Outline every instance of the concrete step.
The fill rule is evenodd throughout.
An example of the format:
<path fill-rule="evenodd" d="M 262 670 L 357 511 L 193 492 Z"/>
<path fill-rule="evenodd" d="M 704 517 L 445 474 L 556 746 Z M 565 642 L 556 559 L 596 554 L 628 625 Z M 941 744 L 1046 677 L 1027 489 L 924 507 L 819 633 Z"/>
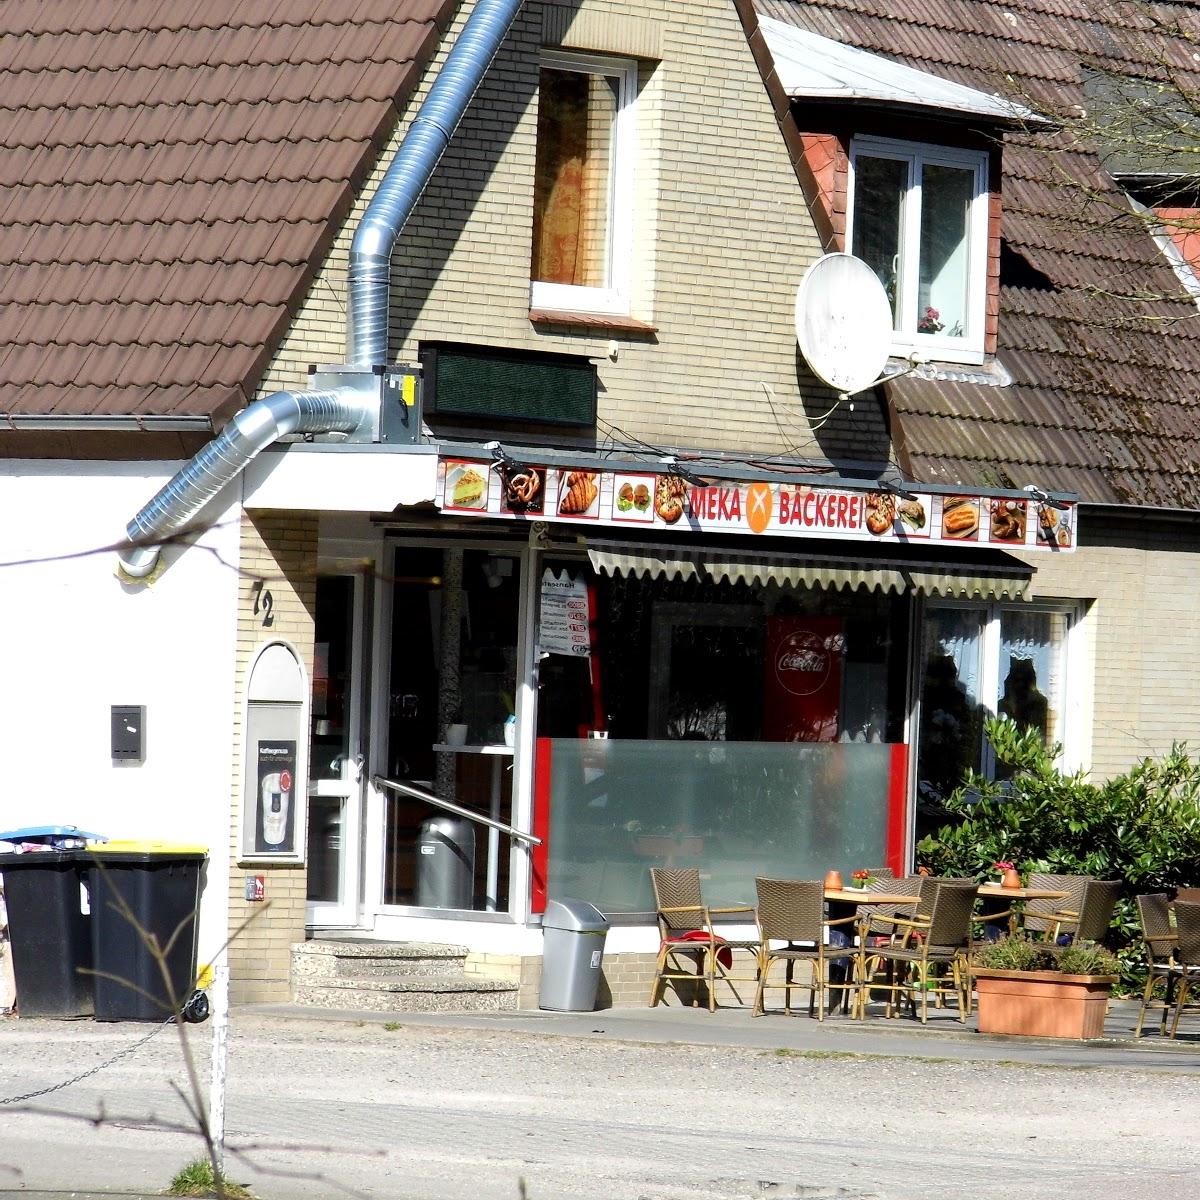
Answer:
<path fill-rule="evenodd" d="M 516 1009 L 518 987 L 516 983 L 448 972 L 440 976 L 418 975 L 384 977 L 372 976 L 332 978 L 303 983 L 293 982 L 293 1002 L 298 1005 L 355 1011 L 440 1012 L 504 1011 Z"/>
<path fill-rule="evenodd" d="M 440 976 L 447 973 L 462 974 L 468 952 L 465 947 L 439 944 L 374 942 L 344 939 L 314 939 L 293 945 L 291 967 L 293 984 L 328 982 L 341 978 Z"/>

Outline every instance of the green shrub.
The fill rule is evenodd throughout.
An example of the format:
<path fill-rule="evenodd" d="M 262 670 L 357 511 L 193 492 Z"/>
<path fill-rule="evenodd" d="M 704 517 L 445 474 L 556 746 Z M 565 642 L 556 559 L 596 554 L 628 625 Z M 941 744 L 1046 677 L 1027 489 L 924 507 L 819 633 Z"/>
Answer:
<path fill-rule="evenodd" d="M 1036 730 L 1022 730 L 1006 719 L 990 719 L 984 727 L 1000 761 L 1014 770 L 1011 779 L 997 783 L 974 775 L 945 802 L 953 821 L 918 843 L 918 860 L 937 874 L 986 878 L 997 860 L 1013 861 L 1024 876 L 1039 871 L 1121 880 L 1122 888 L 1107 942 L 1120 956 L 1122 984 L 1135 988 L 1144 977 L 1134 896 L 1194 884 L 1200 874 L 1200 765 L 1178 744 L 1159 759 L 1145 759 L 1123 774 L 1097 785 L 1081 773 L 1064 774 L 1053 765 L 1060 747 L 1043 747 Z"/>
<path fill-rule="evenodd" d="M 1083 943 L 1063 947 L 1057 956 L 1059 970 L 1068 974 L 1095 975 L 1120 975 L 1120 963 L 1116 956 L 1100 946 Z"/>
<path fill-rule="evenodd" d="M 973 950 L 972 959 L 975 966 L 998 970 L 1023 971 L 1054 969 L 1054 958 L 1049 946 L 1037 944 L 1027 939 L 1018 937 L 1003 937 L 994 942 L 981 944 Z"/>

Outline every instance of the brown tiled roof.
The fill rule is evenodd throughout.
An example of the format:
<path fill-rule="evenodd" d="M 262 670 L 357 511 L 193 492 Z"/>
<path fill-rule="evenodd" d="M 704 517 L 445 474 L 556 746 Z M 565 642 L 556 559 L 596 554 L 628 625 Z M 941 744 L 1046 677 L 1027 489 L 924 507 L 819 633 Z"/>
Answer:
<path fill-rule="evenodd" d="M 1141 223 L 1111 218 L 1127 205 L 1092 144 L 1081 146 L 1068 131 L 1053 136 L 1005 139 L 1003 240 L 998 359 L 1014 380 L 1006 387 L 907 378 L 888 385 L 899 439 L 915 477 L 938 482 L 1040 486 L 1073 491 L 1092 501 L 1200 509 L 1200 316 L 1193 305 L 1164 298 L 1180 296 L 1181 284 Z M 1000 92 L 1043 112 L 1059 115 L 1084 102 L 1082 64 L 1099 65 L 1122 76 L 1161 78 L 1166 67 L 1182 73 L 1193 89 L 1200 83 L 1192 56 L 1200 21 L 1193 5 L 1118 5 L 1104 0 L 756 0 L 759 12 L 981 90 Z M 1091 186 L 1106 205 L 1081 218 L 1079 191 L 1072 184 Z M 1192 41 L 1156 35 L 1180 20 L 1190 22 Z M 1105 292 L 1152 297 L 1137 301 L 1105 297 Z"/>
<path fill-rule="evenodd" d="M 0 422 L 5 414 L 226 416 L 247 401 L 365 173 L 439 39 L 453 0 L 274 0 L 269 4 L 208 0 L 203 4 L 147 4 L 124 0 L 5 0 L 0 7 L 0 311 Z"/>

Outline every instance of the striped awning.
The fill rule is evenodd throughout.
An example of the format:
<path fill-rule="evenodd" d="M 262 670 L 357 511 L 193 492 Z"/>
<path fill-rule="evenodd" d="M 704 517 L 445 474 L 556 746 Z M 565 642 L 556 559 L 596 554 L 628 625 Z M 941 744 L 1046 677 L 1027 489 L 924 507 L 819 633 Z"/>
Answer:
<path fill-rule="evenodd" d="M 820 553 L 764 553 L 725 548 L 610 542 L 589 539 L 588 554 L 594 569 L 603 574 L 674 579 L 708 579 L 719 582 L 849 590 L 862 589 L 887 593 L 914 593 L 960 599 L 1024 599 L 1035 569 L 1003 552 L 978 547 L 952 559 L 933 559 L 916 555 L 865 557 L 857 547 L 822 549 Z"/>

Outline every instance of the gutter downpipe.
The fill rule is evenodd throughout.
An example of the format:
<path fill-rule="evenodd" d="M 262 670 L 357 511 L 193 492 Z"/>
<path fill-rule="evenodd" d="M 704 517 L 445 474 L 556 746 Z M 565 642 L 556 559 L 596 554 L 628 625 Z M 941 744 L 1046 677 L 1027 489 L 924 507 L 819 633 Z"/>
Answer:
<path fill-rule="evenodd" d="M 346 346 L 349 365 L 362 369 L 386 365 L 391 251 L 521 7 L 523 0 L 479 0 L 447 57 L 356 230 L 351 248 Z M 117 550 L 121 569 L 128 577 L 143 579 L 155 569 L 164 539 L 186 528 L 195 515 L 261 451 L 288 434 L 352 433 L 377 425 L 379 395 L 352 388 L 321 391 L 277 393 L 247 406 L 131 519 L 126 528 L 126 544 Z"/>

